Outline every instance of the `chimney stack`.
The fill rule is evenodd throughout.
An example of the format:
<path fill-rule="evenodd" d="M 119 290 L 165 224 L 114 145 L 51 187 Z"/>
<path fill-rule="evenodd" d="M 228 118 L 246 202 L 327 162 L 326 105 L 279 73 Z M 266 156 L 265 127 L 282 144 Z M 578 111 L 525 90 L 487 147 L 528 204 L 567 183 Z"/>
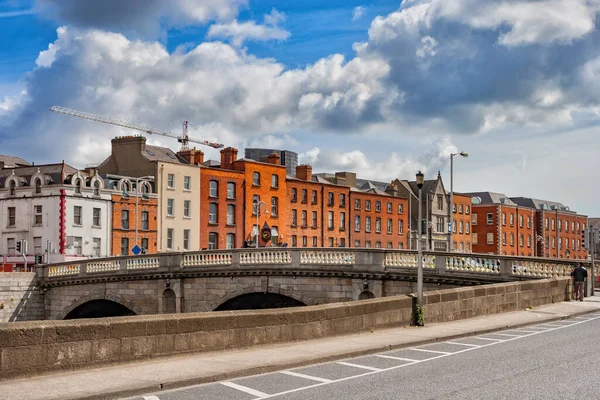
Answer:
<path fill-rule="evenodd" d="M 221 151 L 221 159 L 220 168 L 225 169 L 233 169 L 233 165 L 236 160 L 237 162 L 237 156 L 238 150 L 232 147 L 228 147 L 222 150 Z"/>
<path fill-rule="evenodd" d="M 202 151 L 194 149 L 178 151 L 178 155 L 180 156 L 184 159 L 190 164 L 195 165 L 202 165 L 204 162 L 204 154 Z"/>
<path fill-rule="evenodd" d="M 276 153 L 272 153 L 267 157 L 268 161 L 268 163 L 278 165 L 280 165 L 280 155 Z"/>
<path fill-rule="evenodd" d="M 296 168 L 296 178 L 299 179 L 308 181 L 312 181 L 312 166 L 310 165 L 298 165 Z"/>

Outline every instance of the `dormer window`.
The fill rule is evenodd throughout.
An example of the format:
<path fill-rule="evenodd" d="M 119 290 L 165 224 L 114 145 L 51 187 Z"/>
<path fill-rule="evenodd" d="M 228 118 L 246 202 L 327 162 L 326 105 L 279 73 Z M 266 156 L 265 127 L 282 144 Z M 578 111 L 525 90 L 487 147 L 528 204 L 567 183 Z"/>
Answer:
<path fill-rule="evenodd" d="M 99 196 L 100 194 L 100 184 L 97 180 L 95 183 L 94 181 L 94 194 L 95 196 Z"/>
<path fill-rule="evenodd" d="M 36 179 L 35 186 L 35 193 L 37 194 L 41 194 L 41 181 L 40 179 Z"/>
<path fill-rule="evenodd" d="M 9 187 L 9 191 L 10 195 L 15 195 L 16 193 L 16 185 L 14 180 L 11 180 Z"/>
<path fill-rule="evenodd" d="M 75 189 L 75 193 L 80 194 L 81 194 L 81 181 L 82 180 L 78 179 L 76 181 Z"/>

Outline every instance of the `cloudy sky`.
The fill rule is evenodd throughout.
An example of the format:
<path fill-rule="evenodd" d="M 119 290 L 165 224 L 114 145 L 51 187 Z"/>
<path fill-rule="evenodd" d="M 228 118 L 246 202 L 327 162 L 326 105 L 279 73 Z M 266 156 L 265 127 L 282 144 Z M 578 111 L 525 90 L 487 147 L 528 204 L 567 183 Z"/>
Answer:
<path fill-rule="evenodd" d="M 432 179 L 440 169 L 449 187 L 449 153 L 466 150 L 470 158 L 455 161 L 455 191 L 497 191 L 512 196 L 529 196 L 562 202 L 582 213 L 600 217 L 600 134 L 600 61 L 599 0 L 369 0 L 169 0 L 0 0 L 0 115 L 0 154 L 16 155 L 37 163 L 65 160 L 78 168 L 100 162 L 109 154 L 111 138 L 131 131 L 48 112 L 52 104 L 108 116 L 120 117 L 179 133 L 182 120 L 190 120 L 192 138 L 207 138 L 233 147 L 270 146 L 296 151 L 318 171 L 356 171 L 360 177 L 383 180 L 412 179 L 420 168 Z M 152 143 L 178 148 L 176 140 L 151 138 Z M 206 148 L 208 158 L 219 158 L 215 150 Z"/>

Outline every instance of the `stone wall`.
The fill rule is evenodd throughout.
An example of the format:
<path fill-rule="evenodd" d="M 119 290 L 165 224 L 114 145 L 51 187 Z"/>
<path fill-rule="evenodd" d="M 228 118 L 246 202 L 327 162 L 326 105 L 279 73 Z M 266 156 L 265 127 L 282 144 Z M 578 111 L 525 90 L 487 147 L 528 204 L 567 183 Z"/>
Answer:
<path fill-rule="evenodd" d="M 43 299 L 37 286 L 37 279 L 35 273 L 23 272 L 11 272 L 9 273 L 0 273 L 0 322 L 24 321 L 45 319 L 45 315 Z"/>
<path fill-rule="evenodd" d="M 0 325 L 0 379 L 59 370 L 66 370 L 189 353 L 230 349 L 362 332 L 381 328 L 408 325 L 411 321 L 414 296 L 399 296 L 298 308 L 141 316 L 43 322 L 19 322 Z M 498 284 L 471 288 L 451 289 L 424 294 L 425 323 L 439 322 L 516 310 L 569 299 L 572 292 L 571 278 L 553 278 L 539 281 Z"/>

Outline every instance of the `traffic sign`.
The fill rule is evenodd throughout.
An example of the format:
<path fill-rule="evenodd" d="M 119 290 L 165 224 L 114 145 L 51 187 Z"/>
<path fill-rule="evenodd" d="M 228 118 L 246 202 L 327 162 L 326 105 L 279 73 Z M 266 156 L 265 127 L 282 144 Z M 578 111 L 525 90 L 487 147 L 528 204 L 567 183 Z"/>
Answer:
<path fill-rule="evenodd" d="M 141 253 L 142 249 L 136 244 L 132 249 L 133 250 L 131 250 L 133 254 L 137 256 L 138 255 Z"/>

